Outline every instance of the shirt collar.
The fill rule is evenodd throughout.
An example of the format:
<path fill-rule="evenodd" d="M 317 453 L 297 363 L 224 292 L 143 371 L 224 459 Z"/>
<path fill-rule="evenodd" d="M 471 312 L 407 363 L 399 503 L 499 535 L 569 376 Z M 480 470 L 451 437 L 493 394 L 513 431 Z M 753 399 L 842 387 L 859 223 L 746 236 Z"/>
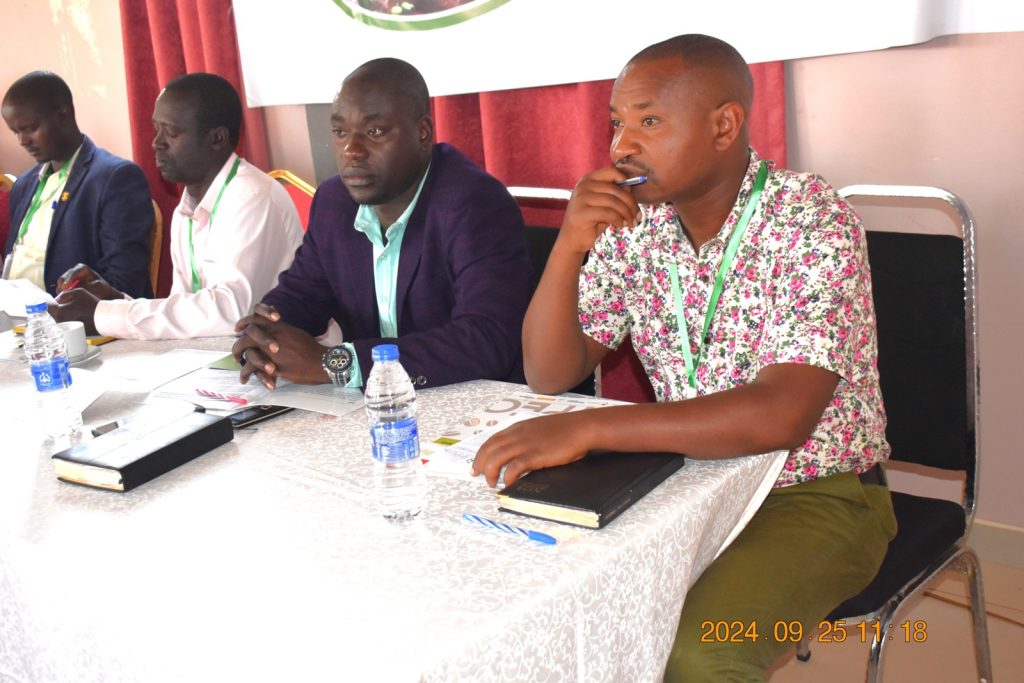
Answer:
<path fill-rule="evenodd" d="M 40 167 L 39 176 L 41 182 L 45 182 L 54 172 L 52 165 L 52 162 L 47 162 Z M 65 177 L 68 177 L 73 166 L 84 144 L 84 139 L 82 144 L 80 144 L 73 154 L 68 160 L 62 170 L 66 169 L 67 173 Z"/>
<path fill-rule="evenodd" d="M 218 193 L 226 180 L 232 166 L 237 156 L 233 151 L 211 183 L 201 200 L 197 200 L 189 193 L 187 188 L 184 189 L 178 210 L 185 216 L 191 218 L 201 209 L 208 215 L 211 213 Z"/>
<path fill-rule="evenodd" d="M 754 149 L 750 147 L 750 157 L 747 170 L 743 180 L 733 207 L 720 230 L 714 239 L 722 243 L 723 245 L 727 243 L 745 208 L 752 191 L 761 162 L 760 157 Z"/>
<path fill-rule="evenodd" d="M 372 206 L 360 204 L 354 220 L 354 226 L 356 230 L 365 234 L 371 242 L 375 242 L 375 238 L 379 240 L 381 224 Z M 430 170 L 429 165 L 421 180 L 414 196 L 404 211 L 386 231 L 389 241 L 394 233 L 403 232 L 415 208 Z"/>
<path fill-rule="evenodd" d="M 723 246 L 727 243 L 745 207 L 754 185 L 761 161 L 760 157 L 754 149 L 750 147 L 749 152 L 750 156 L 747 169 L 736 199 L 730 212 L 718 233 L 707 243 L 720 242 Z M 678 214 L 674 206 L 670 203 L 641 205 L 641 210 L 644 215 L 644 220 L 650 222 L 654 227 L 671 221 L 679 225 Z M 679 240 L 685 240 L 680 227 Z M 771 162 L 768 169 L 771 170 Z"/>

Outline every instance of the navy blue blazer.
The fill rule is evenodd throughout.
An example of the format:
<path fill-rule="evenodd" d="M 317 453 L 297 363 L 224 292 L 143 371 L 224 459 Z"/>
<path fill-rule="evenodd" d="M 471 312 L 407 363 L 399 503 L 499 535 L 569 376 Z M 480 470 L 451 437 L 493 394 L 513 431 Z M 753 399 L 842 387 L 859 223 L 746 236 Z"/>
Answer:
<path fill-rule="evenodd" d="M 152 297 L 149 274 L 150 250 L 149 242 L 154 216 L 148 184 L 142 170 L 134 163 L 120 158 L 98 147 L 86 136 L 53 215 L 45 259 L 44 280 L 48 293 L 56 296 L 56 281 L 67 270 L 80 262 L 88 265 L 114 287 L 133 297 Z M 42 164 L 20 175 L 10 192 L 10 226 L 4 252 L 5 256 L 11 252 L 19 230 L 36 190 Z"/>
<path fill-rule="evenodd" d="M 521 326 L 530 295 L 531 271 L 521 210 L 502 184 L 451 146 L 439 143 L 434 149 L 428 176 L 405 231 L 400 253 L 397 282 L 398 339 L 382 339 L 375 290 L 372 245 L 366 236 L 353 227 L 358 207 L 337 175 L 321 184 L 314 197 L 307 232 L 291 266 L 279 276 L 279 284 L 263 298 L 279 310 L 284 321 L 315 335 L 323 333 L 330 318 L 337 320 L 346 340 L 354 344 L 364 382 L 372 368 L 371 348 L 378 343 L 398 343 L 402 364 L 420 389 L 474 379 L 493 379 L 522 382 Z"/>

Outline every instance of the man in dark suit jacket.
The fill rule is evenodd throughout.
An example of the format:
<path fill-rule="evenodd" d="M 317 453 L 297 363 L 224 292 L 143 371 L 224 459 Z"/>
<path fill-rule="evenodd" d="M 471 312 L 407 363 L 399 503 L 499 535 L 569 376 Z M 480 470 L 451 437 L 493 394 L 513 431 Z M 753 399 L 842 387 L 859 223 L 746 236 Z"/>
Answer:
<path fill-rule="evenodd" d="M 5 246 L 5 274 L 11 277 L 27 277 L 55 295 L 59 276 L 78 263 L 87 264 L 114 286 L 132 296 L 150 296 L 150 234 L 154 217 L 147 180 L 139 167 L 100 148 L 80 132 L 75 117 L 71 93 L 65 82 L 54 73 L 37 71 L 22 77 L 11 86 L 3 99 L 2 116 L 20 143 L 40 163 L 20 176 L 10 192 L 10 227 Z"/>
<path fill-rule="evenodd" d="M 308 232 L 290 267 L 252 315 L 242 319 L 235 329 L 244 333 L 234 347 L 235 357 L 244 362 L 242 380 L 254 373 L 271 388 L 279 377 L 296 382 L 361 386 L 372 366 L 371 348 L 378 343 L 398 343 L 402 363 L 418 387 L 433 386 L 480 378 L 522 381 L 520 328 L 529 297 L 530 271 L 521 212 L 502 184 L 447 144 L 434 144 L 426 85 L 414 67 L 398 59 L 381 59 L 365 63 L 345 79 L 330 116 L 339 175 L 322 183 L 314 198 Z M 338 322 L 346 343 L 326 349 L 313 338 L 323 333 L 331 317 Z"/>

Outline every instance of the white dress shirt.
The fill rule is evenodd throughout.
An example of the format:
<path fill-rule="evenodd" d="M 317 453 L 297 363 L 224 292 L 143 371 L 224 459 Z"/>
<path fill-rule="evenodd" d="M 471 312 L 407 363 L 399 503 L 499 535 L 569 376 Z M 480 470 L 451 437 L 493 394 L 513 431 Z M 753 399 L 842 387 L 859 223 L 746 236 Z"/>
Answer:
<path fill-rule="evenodd" d="M 282 187 L 259 169 L 243 160 L 221 197 L 211 227 L 211 213 L 237 156 L 232 153 L 198 204 L 186 189 L 172 217 L 170 233 L 173 276 L 170 294 L 166 299 L 127 299 L 99 302 L 93 319 L 99 334 L 132 339 L 174 339 L 233 334 L 236 322 L 248 313 L 277 282 L 279 273 L 289 266 L 304 234 L 294 203 Z M 192 237 L 195 264 L 201 287 L 195 292 L 192 280 L 192 260 L 189 243 L 189 218 L 193 218 Z"/>

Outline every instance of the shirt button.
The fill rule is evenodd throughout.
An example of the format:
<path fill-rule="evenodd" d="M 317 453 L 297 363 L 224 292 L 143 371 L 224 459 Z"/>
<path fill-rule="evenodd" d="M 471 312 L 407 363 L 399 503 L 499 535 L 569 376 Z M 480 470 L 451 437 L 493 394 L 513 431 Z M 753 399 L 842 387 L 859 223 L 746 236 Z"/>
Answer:
<path fill-rule="evenodd" d="M 427 380 L 424 376 L 420 375 L 422 376 L 417 376 L 414 380 L 415 385 L 420 386 L 422 386 L 426 384 Z"/>

